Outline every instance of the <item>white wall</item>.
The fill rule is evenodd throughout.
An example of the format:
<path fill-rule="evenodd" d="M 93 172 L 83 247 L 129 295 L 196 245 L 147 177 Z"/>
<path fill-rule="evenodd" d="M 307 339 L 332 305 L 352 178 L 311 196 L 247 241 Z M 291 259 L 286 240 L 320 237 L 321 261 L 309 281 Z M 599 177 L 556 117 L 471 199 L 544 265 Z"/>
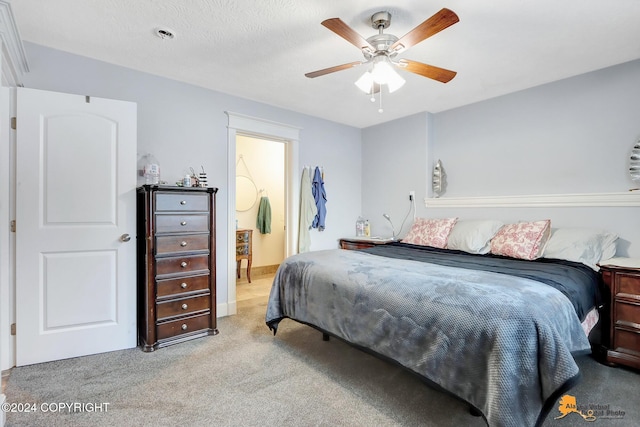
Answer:
<path fill-rule="evenodd" d="M 429 113 L 422 113 L 363 129 L 362 161 L 363 165 L 362 197 L 363 217 L 370 220 L 372 235 L 388 237 L 393 234 L 388 221 L 382 217 L 383 213 L 389 214 L 397 232 L 401 234 L 400 227 L 410 208 L 409 191 L 415 191 L 417 201 L 423 200 L 427 195 L 427 173 L 429 161 L 427 157 L 430 117 Z M 405 222 L 404 231 L 408 230 L 413 218 L 412 213 Z M 352 218 L 353 230 L 351 235 L 355 235 L 355 224 L 357 216 Z M 418 213 L 422 213 L 423 204 L 417 203 Z"/>
<path fill-rule="evenodd" d="M 431 176 L 434 163 L 441 158 L 447 175 L 447 189 L 441 199 L 489 196 L 603 193 L 623 194 L 634 186 L 628 175 L 628 159 L 633 145 L 640 137 L 640 60 L 612 67 L 436 114 L 427 113 L 397 120 L 363 130 L 363 208 L 365 215 L 375 218 L 373 233 L 389 234 L 389 229 L 379 217 L 383 211 L 391 211 L 396 225 L 406 207 L 405 194 L 414 187 L 417 191 L 418 216 L 434 217 L 455 216 L 463 218 L 493 218 L 516 221 L 521 220 L 551 218 L 553 226 L 585 226 L 605 228 L 620 234 L 619 255 L 640 256 L 640 210 L 637 206 L 593 207 L 522 208 L 426 207 L 423 201 L 425 195 L 431 196 Z"/>
<path fill-rule="evenodd" d="M 299 165 L 324 165 L 328 197 L 327 210 L 327 227 L 325 232 L 312 232 L 312 249 L 336 248 L 339 237 L 352 233 L 352 218 L 360 212 L 361 202 L 360 194 L 361 172 L 360 154 L 361 146 L 361 131 L 355 128 L 167 79 L 29 43 L 24 43 L 31 70 L 23 79 L 25 87 L 131 101 L 138 104 L 138 153 L 152 152 L 161 164 L 162 178 L 170 182 L 180 179 L 191 167 L 203 166 L 208 174 L 209 185 L 219 187 L 217 198 L 217 296 L 219 305 L 228 301 L 230 297 L 227 292 L 229 256 L 236 257 L 227 253 L 227 188 L 235 183 L 227 183 L 227 111 L 287 124 L 300 128 Z"/>
<path fill-rule="evenodd" d="M 236 168 L 236 176 L 248 173 L 255 183 L 258 193 L 250 195 L 253 197 L 257 196 L 255 203 L 248 211 L 235 211 L 239 228 L 252 229 L 252 267 L 268 266 L 280 264 L 284 258 L 285 248 L 285 144 L 281 142 L 270 141 L 242 136 L 237 136 L 236 141 L 236 158 L 243 157 Z M 259 208 L 260 198 L 264 195 L 268 198 L 271 209 L 271 233 L 261 234 L 255 226 Z M 242 196 L 237 192 L 236 198 Z M 265 190 L 264 194 L 259 192 Z"/>
<path fill-rule="evenodd" d="M 448 175 L 447 196 L 475 196 L 558 193 L 592 193 L 626 191 L 633 186 L 628 173 L 628 160 L 631 149 L 640 136 L 640 61 L 634 61 L 467 106 L 434 115 L 433 155 L 442 160 Z"/>

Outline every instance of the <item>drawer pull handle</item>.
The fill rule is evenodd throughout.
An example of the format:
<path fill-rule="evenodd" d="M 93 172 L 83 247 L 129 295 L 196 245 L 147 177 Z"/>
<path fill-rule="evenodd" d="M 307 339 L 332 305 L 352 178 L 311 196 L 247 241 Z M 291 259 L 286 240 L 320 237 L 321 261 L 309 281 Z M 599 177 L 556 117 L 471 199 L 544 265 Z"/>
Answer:
<path fill-rule="evenodd" d="M 184 283 L 180 283 L 182 284 L 180 285 L 182 289 L 186 289 L 188 285 L 186 284 L 188 283 L 182 282 Z"/>
<path fill-rule="evenodd" d="M 183 201 L 180 201 L 181 206 L 182 205 L 186 205 L 187 201 L 185 200 L 181 200 Z"/>
<path fill-rule="evenodd" d="M 182 241 L 180 244 L 181 247 L 185 247 L 187 246 L 187 242 L 186 241 Z"/>
<path fill-rule="evenodd" d="M 188 306 L 185 302 L 184 305 L 183 303 L 181 307 L 184 311 L 185 310 L 189 307 Z"/>
<path fill-rule="evenodd" d="M 181 221 L 180 224 L 182 226 L 186 226 L 187 224 L 187 222 L 185 221 Z"/>
<path fill-rule="evenodd" d="M 187 324 L 182 324 L 181 329 L 183 330 L 187 330 L 188 327 Z"/>
<path fill-rule="evenodd" d="M 188 264 L 187 262 L 183 261 L 182 263 L 181 261 L 181 266 L 182 268 L 186 268 Z"/>

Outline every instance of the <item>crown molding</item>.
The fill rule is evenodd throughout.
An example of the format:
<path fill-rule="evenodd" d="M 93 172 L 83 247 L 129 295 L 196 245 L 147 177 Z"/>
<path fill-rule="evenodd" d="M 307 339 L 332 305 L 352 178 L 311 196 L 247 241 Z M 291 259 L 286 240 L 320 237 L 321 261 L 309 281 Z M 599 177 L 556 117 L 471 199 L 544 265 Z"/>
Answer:
<path fill-rule="evenodd" d="M 26 53 L 23 46 L 9 1 L 0 0 L 0 40 L 2 44 L 2 75 L 3 83 L 10 87 L 22 86 L 22 76 L 29 71 Z"/>
<path fill-rule="evenodd" d="M 640 207 L 640 191 L 629 191 L 627 192 L 600 193 L 566 194 L 528 195 L 498 196 L 438 198 L 424 198 L 426 208 L 482 208 L 521 207 L 526 208 L 541 207 Z"/>

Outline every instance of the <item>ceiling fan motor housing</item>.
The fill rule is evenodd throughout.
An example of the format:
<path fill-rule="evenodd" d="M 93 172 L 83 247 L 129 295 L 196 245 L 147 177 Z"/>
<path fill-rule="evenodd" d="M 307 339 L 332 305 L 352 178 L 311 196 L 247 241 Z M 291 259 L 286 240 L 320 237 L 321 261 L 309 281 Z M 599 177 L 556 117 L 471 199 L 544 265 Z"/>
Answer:
<path fill-rule="evenodd" d="M 382 29 L 386 29 L 390 26 L 391 14 L 385 11 L 381 11 L 372 15 L 371 20 L 372 27 L 379 30 L 379 34 L 374 35 L 366 39 L 369 44 L 374 47 L 375 52 L 369 52 L 368 49 L 363 50 L 366 59 L 369 60 L 374 57 L 383 54 L 391 58 L 395 56 L 398 52 L 389 52 L 389 47 L 395 43 L 398 39 L 395 35 L 389 34 L 383 34 Z"/>
<path fill-rule="evenodd" d="M 389 47 L 395 43 L 399 38 L 391 34 L 378 34 L 365 39 L 375 48 L 375 52 L 370 56 L 375 56 L 378 54 L 385 54 L 391 57 L 397 55 L 398 51 L 389 52 Z M 365 57 L 367 56 L 367 52 L 365 49 Z"/>
<path fill-rule="evenodd" d="M 371 24 L 374 29 L 380 29 L 381 26 L 384 30 L 390 26 L 391 16 L 390 12 L 385 11 L 381 11 L 376 13 L 372 15 L 371 20 Z"/>

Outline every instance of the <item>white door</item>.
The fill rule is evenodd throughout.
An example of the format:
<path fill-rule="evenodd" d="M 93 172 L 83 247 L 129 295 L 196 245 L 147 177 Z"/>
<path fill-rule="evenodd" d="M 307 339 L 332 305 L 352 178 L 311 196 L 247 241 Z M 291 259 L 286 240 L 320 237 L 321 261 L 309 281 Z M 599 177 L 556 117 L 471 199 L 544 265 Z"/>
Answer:
<path fill-rule="evenodd" d="M 18 366 L 134 347 L 137 343 L 136 320 L 136 231 L 135 212 L 137 107 L 135 103 L 19 88 L 17 92 L 16 169 L 16 362 Z"/>

